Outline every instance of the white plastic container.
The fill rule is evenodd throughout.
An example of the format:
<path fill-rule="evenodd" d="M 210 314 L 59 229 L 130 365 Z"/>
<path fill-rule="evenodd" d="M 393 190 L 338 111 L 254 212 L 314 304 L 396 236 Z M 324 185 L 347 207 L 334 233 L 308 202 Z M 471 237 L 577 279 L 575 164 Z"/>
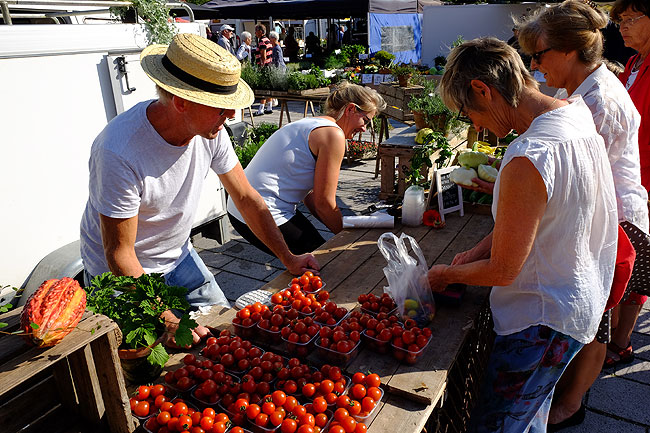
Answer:
<path fill-rule="evenodd" d="M 418 226 L 422 224 L 423 216 L 425 209 L 424 188 L 415 185 L 413 185 L 406 189 L 402 207 L 402 224 L 409 226 Z"/>

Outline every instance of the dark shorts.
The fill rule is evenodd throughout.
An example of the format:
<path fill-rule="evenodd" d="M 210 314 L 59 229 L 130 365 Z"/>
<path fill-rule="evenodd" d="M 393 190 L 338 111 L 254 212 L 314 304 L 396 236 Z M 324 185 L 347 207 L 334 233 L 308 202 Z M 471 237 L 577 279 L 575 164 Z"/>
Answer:
<path fill-rule="evenodd" d="M 290 251 L 297 255 L 312 252 L 325 242 L 325 240 L 313 225 L 300 211 L 296 211 L 296 215 L 284 224 L 278 226 Z M 262 241 L 257 238 L 247 225 L 228 213 L 230 221 L 234 229 L 245 239 L 254 246 L 270 255 L 276 256 Z"/>

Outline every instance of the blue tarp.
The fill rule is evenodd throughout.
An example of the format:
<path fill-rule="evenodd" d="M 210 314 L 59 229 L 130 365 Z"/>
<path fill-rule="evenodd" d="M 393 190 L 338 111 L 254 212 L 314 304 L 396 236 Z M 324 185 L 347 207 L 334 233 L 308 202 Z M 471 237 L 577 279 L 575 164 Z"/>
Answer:
<path fill-rule="evenodd" d="M 418 62 L 421 57 L 421 14 L 414 13 L 410 14 L 385 14 L 369 13 L 368 30 L 369 28 L 369 45 L 371 53 L 383 50 L 393 53 L 396 57 L 395 62 L 400 63 Z"/>

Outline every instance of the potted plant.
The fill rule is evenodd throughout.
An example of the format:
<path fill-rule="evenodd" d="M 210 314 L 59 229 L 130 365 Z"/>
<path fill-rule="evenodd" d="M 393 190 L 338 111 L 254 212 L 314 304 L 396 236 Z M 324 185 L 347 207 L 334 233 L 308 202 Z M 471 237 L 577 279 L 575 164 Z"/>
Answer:
<path fill-rule="evenodd" d="M 405 182 L 409 185 L 415 185 L 422 186 L 426 189 L 429 189 L 428 180 L 428 169 L 432 167 L 434 161 L 438 169 L 447 165 L 450 161 L 453 154 L 446 136 L 438 132 L 431 132 L 425 137 L 422 145 L 415 146 L 413 155 L 409 162 L 411 166 L 404 170 Z M 432 162 L 431 157 L 438 151 L 437 158 Z"/>
<path fill-rule="evenodd" d="M 391 68 L 391 74 L 398 80 L 400 87 L 407 87 L 410 79 L 415 73 L 415 69 L 411 66 L 404 64 L 396 65 Z"/>
<path fill-rule="evenodd" d="M 442 132 L 445 136 L 456 122 L 454 120 L 454 113 L 444 103 L 439 95 L 436 91 L 437 82 L 434 80 L 423 79 L 419 84 L 423 86 L 424 90 L 421 94 L 412 96 L 408 103 L 408 108 L 413 112 L 416 129 L 420 130 L 425 127 L 428 127 L 435 131 Z"/>
<path fill-rule="evenodd" d="M 185 297 L 187 289 L 183 287 L 167 286 L 161 274 L 144 274 L 137 278 L 125 276 L 116 276 L 109 272 L 93 278 L 91 286 L 87 288 L 87 309 L 97 314 L 103 314 L 116 322 L 122 333 L 122 342 L 118 351 L 125 376 L 129 381 L 136 383 L 147 383 L 158 377 L 169 356 L 162 342 L 166 329 L 162 313 L 168 310 L 175 310 L 183 313 L 175 335 L 176 344 L 182 347 L 192 344 L 192 329 L 198 325 L 184 312 L 190 307 Z"/>
<path fill-rule="evenodd" d="M 394 55 L 386 51 L 382 50 L 376 52 L 373 56 L 373 61 L 375 61 L 381 67 L 386 68 L 390 66 L 391 62 L 395 59 Z"/>

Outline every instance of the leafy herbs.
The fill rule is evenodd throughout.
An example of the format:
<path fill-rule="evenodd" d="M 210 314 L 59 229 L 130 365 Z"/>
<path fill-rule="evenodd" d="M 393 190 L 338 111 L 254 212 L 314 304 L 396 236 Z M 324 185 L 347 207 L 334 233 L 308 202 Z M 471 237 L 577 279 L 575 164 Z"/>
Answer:
<path fill-rule="evenodd" d="M 184 312 L 190 307 L 185 297 L 187 289 L 183 287 L 173 286 L 168 286 L 165 282 L 162 274 L 144 274 L 137 278 L 125 276 L 116 276 L 108 272 L 94 277 L 90 287 L 86 288 L 87 296 L 87 309 L 97 314 L 103 314 L 115 321 L 121 329 L 124 336 L 124 343 L 131 348 L 152 347 L 151 353 L 147 358 L 150 363 L 154 365 L 164 366 L 169 357 L 162 343 L 151 347 L 158 338 L 165 330 L 165 322 L 161 315 L 168 310 L 177 310 Z M 192 339 L 191 330 L 198 324 L 185 313 L 181 318 L 178 328 L 175 334 L 176 343 L 180 346 L 192 345 Z"/>
<path fill-rule="evenodd" d="M 432 168 L 433 164 L 430 157 L 438 150 L 439 154 L 435 161 L 437 168 L 443 168 L 449 161 L 453 154 L 450 148 L 447 138 L 441 132 L 434 132 L 427 135 L 424 139 L 423 145 L 415 146 L 413 155 L 410 161 L 410 167 L 404 171 L 406 184 L 428 187 L 429 178 L 422 173 L 422 167 Z"/>
<path fill-rule="evenodd" d="M 261 123 L 260 125 L 254 128 L 247 128 L 246 133 L 246 138 L 244 144 L 241 146 L 236 146 L 235 151 L 240 161 L 241 165 L 245 168 L 250 162 L 256 153 L 262 145 L 273 133 L 279 129 L 277 125 L 269 123 Z"/>

